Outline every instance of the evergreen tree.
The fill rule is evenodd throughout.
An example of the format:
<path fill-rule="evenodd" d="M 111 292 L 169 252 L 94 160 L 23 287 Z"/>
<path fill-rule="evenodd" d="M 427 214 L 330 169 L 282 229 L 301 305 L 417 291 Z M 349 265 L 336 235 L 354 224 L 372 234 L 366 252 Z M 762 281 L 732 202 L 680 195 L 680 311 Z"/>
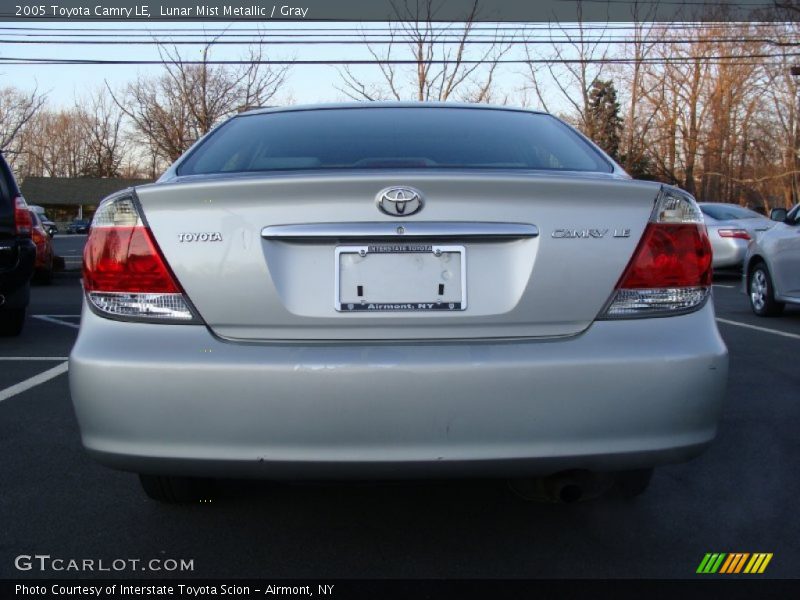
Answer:
<path fill-rule="evenodd" d="M 589 113 L 587 117 L 587 128 L 595 142 L 615 160 L 619 160 L 620 140 L 622 125 L 622 120 L 619 114 L 620 108 L 615 87 L 612 80 L 597 80 L 593 82 L 589 97 Z"/>

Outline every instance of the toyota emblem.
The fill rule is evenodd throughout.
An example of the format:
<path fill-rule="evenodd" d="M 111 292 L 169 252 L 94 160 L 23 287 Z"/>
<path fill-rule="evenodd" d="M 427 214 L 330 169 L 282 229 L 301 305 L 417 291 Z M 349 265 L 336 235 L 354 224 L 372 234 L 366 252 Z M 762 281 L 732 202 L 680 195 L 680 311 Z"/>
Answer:
<path fill-rule="evenodd" d="M 379 192 L 376 197 L 376 203 L 379 209 L 384 213 L 391 216 L 402 217 L 410 216 L 420 211 L 423 206 L 423 200 L 421 192 L 413 188 L 407 187 L 389 187 Z"/>

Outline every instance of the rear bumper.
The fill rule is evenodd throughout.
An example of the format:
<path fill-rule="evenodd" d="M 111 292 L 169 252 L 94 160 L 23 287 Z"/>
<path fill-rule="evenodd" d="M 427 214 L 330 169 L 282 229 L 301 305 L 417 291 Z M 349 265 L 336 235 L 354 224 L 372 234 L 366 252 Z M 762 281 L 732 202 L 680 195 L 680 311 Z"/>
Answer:
<path fill-rule="evenodd" d="M 712 261 L 712 265 L 715 269 L 724 268 L 738 267 L 742 265 L 747 251 L 748 241 L 737 238 L 722 238 L 715 230 L 711 238 L 713 255 Z"/>
<path fill-rule="evenodd" d="M 51 261 L 52 252 L 48 247 L 47 242 L 42 242 L 42 244 L 36 246 L 35 265 L 35 271 L 51 269 L 52 259 Z"/>
<path fill-rule="evenodd" d="M 680 317 L 596 323 L 581 336 L 549 341 L 365 344 L 237 344 L 218 340 L 203 326 L 126 323 L 103 319 L 85 309 L 80 334 L 70 358 L 70 387 L 85 446 L 100 462 L 126 470 L 170 474 L 295 478 L 447 475 L 503 475 L 544 473 L 573 468 L 611 470 L 647 467 L 685 460 L 698 454 L 715 436 L 727 375 L 727 351 L 716 328 L 710 303 L 698 312 Z"/>

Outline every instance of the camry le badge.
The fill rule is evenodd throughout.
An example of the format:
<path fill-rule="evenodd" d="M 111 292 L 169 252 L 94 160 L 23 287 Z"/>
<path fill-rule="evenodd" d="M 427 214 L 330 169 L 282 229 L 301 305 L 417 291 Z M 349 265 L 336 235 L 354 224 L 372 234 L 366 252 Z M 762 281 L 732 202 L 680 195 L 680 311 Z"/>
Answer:
<path fill-rule="evenodd" d="M 586 229 L 557 229 L 553 231 L 552 238 L 560 239 L 585 238 L 591 238 L 600 239 L 604 237 L 609 233 L 610 229 L 601 229 L 590 228 Z M 612 236 L 616 238 L 626 238 L 631 236 L 630 229 L 626 228 L 614 229 Z"/>
<path fill-rule="evenodd" d="M 402 217 L 410 216 L 420 211 L 423 206 L 423 200 L 421 192 L 411 187 L 390 187 L 382 190 L 376 195 L 376 203 L 378 208 L 384 213 L 391 216 Z"/>

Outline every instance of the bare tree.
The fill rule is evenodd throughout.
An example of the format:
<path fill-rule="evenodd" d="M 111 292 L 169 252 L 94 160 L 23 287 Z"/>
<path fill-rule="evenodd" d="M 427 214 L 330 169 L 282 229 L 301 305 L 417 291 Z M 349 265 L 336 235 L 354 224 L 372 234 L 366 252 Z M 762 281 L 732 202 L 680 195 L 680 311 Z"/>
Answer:
<path fill-rule="evenodd" d="M 733 179 L 740 177 L 745 165 L 741 162 L 743 149 L 748 148 L 751 135 L 753 113 L 762 100 L 759 89 L 763 70 L 763 61 L 753 60 L 747 57 L 761 55 L 765 47 L 754 26 L 742 24 L 721 26 L 711 26 L 706 28 L 695 47 L 702 48 L 711 59 L 708 70 L 700 86 L 703 90 L 702 102 L 706 110 L 705 119 L 701 124 L 700 157 L 702 161 L 702 171 L 698 193 L 704 198 L 722 201 L 737 201 L 740 191 Z"/>
<path fill-rule="evenodd" d="M 798 153 L 800 133 L 800 119 L 798 113 L 798 103 L 800 99 L 800 88 L 797 76 L 792 74 L 792 67 L 796 65 L 791 42 L 797 39 L 798 29 L 797 22 L 771 26 L 771 33 L 779 44 L 780 57 L 775 63 L 764 68 L 762 81 L 753 92 L 761 101 L 748 114 L 752 131 L 747 144 L 745 164 L 751 170 L 739 174 L 737 184 L 753 189 L 764 204 L 768 204 L 771 196 L 773 205 L 791 206 L 800 196 L 800 157 Z"/>
<path fill-rule="evenodd" d="M 112 99 L 105 88 L 99 88 L 88 97 L 78 102 L 76 108 L 81 116 L 80 121 L 82 133 L 86 143 L 87 161 L 85 175 L 96 177 L 114 177 L 119 176 L 121 167 L 126 151 L 126 144 L 123 137 L 122 125 L 124 116 L 122 112 Z"/>
<path fill-rule="evenodd" d="M 609 56 L 609 44 L 603 40 L 605 28 L 588 32 L 582 18 L 582 5 L 579 1 L 576 6 L 577 16 L 577 23 L 575 31 L 559 24 L 557 29 L 551 30 L 550 41 L 550 53 L 543 56 L 526 43 L 525 50 L 527 61 L 527 69 L 528 89 L 533 90 L 539 106 L 548 112 L 552 112 L 551 108 L 559 102 L 566 102 L 574 112 L 568 116 L 588 137 L 595 137 L 592 128 L 592 121 L 589 117 L 590 105 L 590 92 L 595 81 L 602 78 L 607 67 L 604 61 Z M 547 90 L 553 88 L 558 91 L 552 96 Z"/>
<path fill-rule="evenodd" d="M 122 97 L 118 97 L 112 90 L 108 88 L 115 102 L 130 120 L 138 134 L 145 137 L 142 141 L 151 144 L 166 161 L 174 161 L 188 148 L 195 136 L 191 127 L 189 110 L 181 92 L 174 85 L 168 75 L 162 74 L 155 78 L 140 77 L 128 85 Z"/>
<path fill-rule="evenodd" d="M 24 150 L 17 165 L 18 171 L 22 176 L 73 177 L 84 176 L 89 168 L 89 156 L 84 124 L 85 114 L 77 108 L 64 111 L 55 111 L 43 109 L 37 113 L 21 131 L 20 136 Z"/>
<path fill-rule="evenodd" d="M 620 97 L 628 104 L 625 113 L 620 155 L 622 165 L 629 174 L 638 177 L 652 177 L 652 161 L 648 154 L 648 138 L 652 129 L 657 111 L 660 107 L 648 103 L 642 99 L 652 95 L 659 86 L 658 78 L 648 77 L 652 70 L 649 62 L 663 36 L 662 31 L 652 20 L 656 13 L 656 4 L 649 4 L 643 7 L 637 1 L 630 7 L 632 32 L 628 43 L 624 45 L 622 56 L 630 61 L 628 64 L 611 68 L 620 83 Z"/>
<path fill-rule="evenodd" d="M 46 102 L 46 96 L 38 92 L 38 88 L 25 92 L 13 87 L 0 88 L 0 150 L 6 154 L 12 165 L 16 162 L 19 155 L 24 151 L 23 142 L 20 133 Z"/>
<path fill-rule="evenodd" d="M 50 110 L 43 108 L 34 115 L 20 131 L 18 135 L 20 146 L 24 149 L 18 157 L 16 168 L 20 176 L 69 177 L 119 177 L 121 164 L 126 158 L 127 146 L 123 140 L 123 116 L 104 89 L 100 88 L 82 99 L 77 99 L 74 107 L 64 110 Z"/>
<path fill-rule="evenodd" d="M 171 162 L 178 158 L 193 142 L 227 117 L 244 107 L 264 104 L 274 97 L 284 84 L 289 66 L 272 66 L 262 64 L 264 53 L 262 44 L 251 48 L 246 64 L 236 67 L 211 64 L 210 55 L 218 37 L 203 45 L 200 64 L 187 64 L 176 48 L 160 44 L 159 50 L 164 66 L 162 74 L 155 78 L 141 76 L 127 86 L 123 94 L 116 94 L 107 86 L 115 102 L 161 159 Z"/>
<path fill-rule="evenodd" d="M 719 51 L 716 41 L 720 34 L 719 30 L 703 28 L 696 30 L 672 26 L 671 31 L 658 39 L 656 45 L 649 49 L 649 56 L 656 61 L 643 65 L 639 73 L 638 112 L 647 115 L 647 127 L 640 131 L 639 142 L 656 176 L 665 181 L 679 185 L 694 194 L 697 190 L 698 170 L 708 137 L 710 106 L 709 99 L 716 75 L 714 57 Z"/>
<path fill-rule="evenodd" d="M 446 26 L 437 26 L 435 22 L 438 10 L 442 6 L 435 0 L 422 0 L 411 5 L 408 0 L 391 2 L 396 21 L 390 24 L 387 43 L 382 46 L 368 41 L 364 31 L 365 45 L 379 71 L 379 82 L 373 82 L 356 73 L 350 66 L 343 66 L 338 70 L 343 84 L 337 88 L 350 98 L 358 100 L 390 100 L 445 101 L 456 98 L 463 101 L 476 102 L 501 101 L 501 95 L 493 88 L 500 59 L 508 52 L 511 46 L 496 30 L 493 43 L 484 44 L 482 51 L 472 54 L 470 47 L 474 25 L 479 13 L 479 2 L 475 0 L 463 22 Z M 394 64 L 395 60 L 409 60 L 410 66 Z"/>
<path fill-rule="evenodd" d="M 778 148 L 790 148 L 790 124 L 796 111 L 790 98 L 793 94 L 788 65 L 781 66 L 773 61 L 774 44 L 769 43 L 779 32 L 780 24 L 760 23 L 725 23 L 720 21 L 704 23 L 702 27 L 675 27 L 656 44 L 650 54 L 657 62 L 643 65 L 639 112 L 652 115 L 652 122 L 642 136 L 646 155 L 659 179 L 680 185 L 704 200 L 747 203 L 776 204 L 775 186 L 770 187 L 768 174 L 774 170 L 771 165 L 781 162 Z M 782 174 L 790 170 L 788 158 L 783 161 Z"/>

